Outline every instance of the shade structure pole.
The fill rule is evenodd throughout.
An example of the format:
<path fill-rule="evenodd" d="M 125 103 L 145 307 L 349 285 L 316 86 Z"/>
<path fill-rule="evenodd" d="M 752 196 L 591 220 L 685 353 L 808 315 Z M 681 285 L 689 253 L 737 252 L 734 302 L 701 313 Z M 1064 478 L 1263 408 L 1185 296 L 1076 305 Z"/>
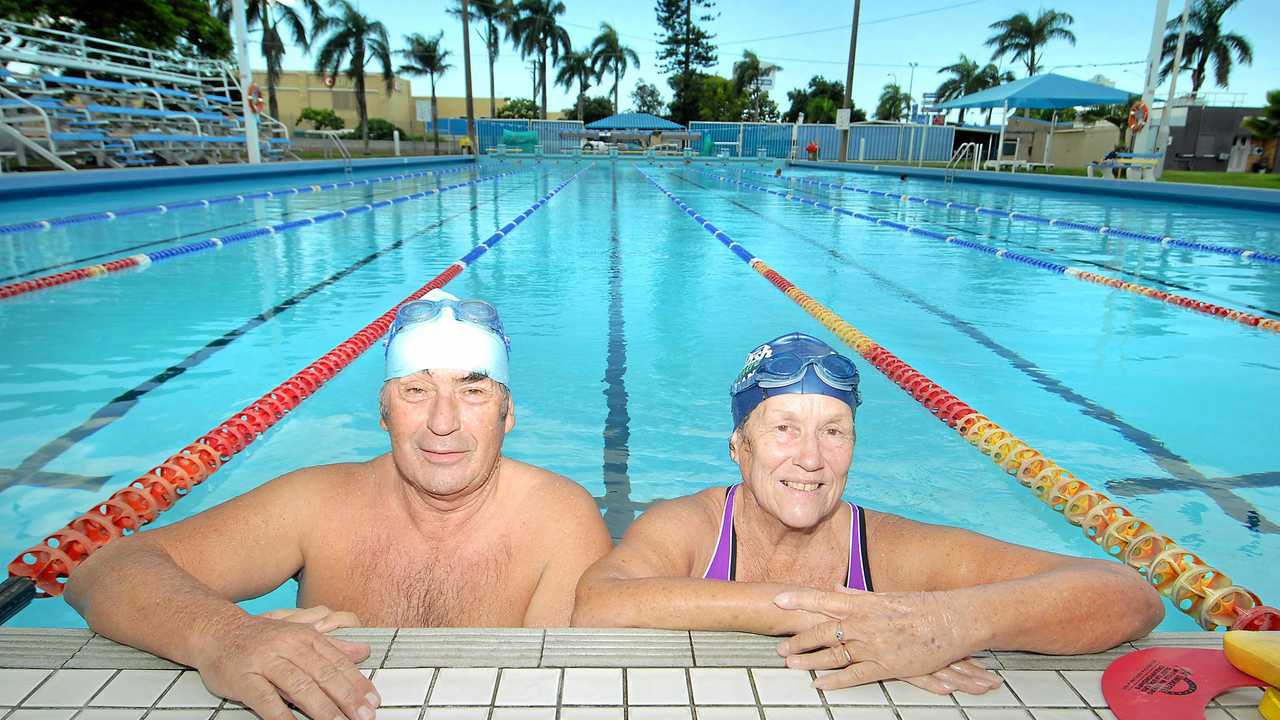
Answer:
<path fill-rule="evenodd" d="M 1043 153 L 1042 164 L 1047 165 L 1050 154 L 1054 131 L 1056 126 L 1057 111 L 1055 110 L 1052 115 L 1050 127 Z"/>
<path fill-rule="evenodd" d="M 996 159 L 997 165 L 996 169 L 999 171 L 999 163 L 1002 159 L 1003 145 L 1004 143 L 1008 117 L 1008 100 L 1006 99 L 1003 104 L 1002 121 L 1001 130 L 999 138 L 999 143 L 997 147 Z"/>
<path fill-rule="evenodd" d="M 1147 71 L 1142 98 L 1142 103 L 1149 108 L 1154 99 L 1155 89 L 1158 83 L 1160 64 L 1163 42 L 1164 29 L 1168 13 L 1168 0 L 1156 0 L 1155 18 L 1153 22 L 1147 66 Z M 1140 150 L 1145 148 L 1150 149 L 1154 144 L 1149 124 L 1138 132 L 1134 140 L 1134 148 Z"/>
<path fill-rule="evenodd" d="M 860 0 L 854 0 L 851 33 L 844 94 L 842 108 L 852 110 L 852 97 L 860 5 Z M 840 131 L 839 155 L 838 160 L 843 162 L 847 159 L 847 155 L 850 130 L 847 126 Z"/>
<path fill-rule="evenodd" d="M 1163 152 L 1167 147 L 1171 123 L 1172 103 L 1174 99 L 1184 49 L 1189 17 L 1191 6 L 1191 0 L 1185 0 L 1180 29 L 1172 69 L 1170 75 L 1167 96 L 1155 137 L 1153 152 Z M 1163 160 L 1154 166 L 1154 174 L 1157 179 L 1161 177 L 1164 164 Z"/>

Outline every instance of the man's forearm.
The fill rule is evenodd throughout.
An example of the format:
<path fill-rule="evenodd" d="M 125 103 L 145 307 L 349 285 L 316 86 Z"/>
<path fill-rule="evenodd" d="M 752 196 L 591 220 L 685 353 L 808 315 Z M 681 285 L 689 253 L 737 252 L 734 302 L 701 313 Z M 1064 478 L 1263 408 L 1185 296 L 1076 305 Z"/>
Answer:
<path fill-rule="evenodd" d="M 711 581 L 693 578 L 644 578 L 640 579 L 602 579 L 589 581 L 580 586 L 572 624 L 581 627 L 632 627 L 737 631 L 771 635 L 785 634 L 813 624 L 805 612 L 779 609 L 772 601 L 777 594 L 793 588 L 781 584 Z"/>
<path fill-rule="evenodd" d="M 233 603 L 217 596 L 210 589 L 179 567 L 163 549 L 153 543 L 118 541 L 97 552 L 75 571 L 67 584 L 65 599 L 83 616 L 94 631 L 117 641 L 190 666 L 196 665 L 202 652 L 217 635 L 219 627 L 233 622 L 247 615 Z"/>
<path fill-rule="evenodd" d="M 1025 578 L 943 592 L 944 606 L 951 615 L 946 619 L 965 632 L 971 653 L 989 649 L 1020 650 L 1050 654 L 1070 654 L 1101 651 L 1148 633 L 1163 618 L 1163 604 L 1157 592 L 1136 574 L 1121 566 L 1109 567 L 1097 562 L 1086 569 L 1076 566 Z"/>

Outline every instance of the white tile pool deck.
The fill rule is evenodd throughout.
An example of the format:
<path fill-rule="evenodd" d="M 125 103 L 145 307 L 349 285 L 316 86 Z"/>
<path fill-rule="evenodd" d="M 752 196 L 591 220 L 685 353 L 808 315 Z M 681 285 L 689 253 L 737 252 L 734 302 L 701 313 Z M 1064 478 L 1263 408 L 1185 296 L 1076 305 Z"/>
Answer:
<path fill-rule="evenodd" d="M 1156 646 L 1221 647 L 1221 633 L 1163 633 L 1096 655 L 1060 657 L 1011 652 L 986 653 L 978 660 L 1004 677 L 1007 684 L 985 695 L 937 696 L 896 681 L 824 693 L 811 688 L 812 673 L 783 668 L 772 638 L 730 633 L 629 630 L 481 630 L 368 628 L 335 633 L 371 644 L 371 657 L 362 664 L 384 699 L 376 717 L 393 720 L 1113 720 L 1100 692 L 1100 673 L 1114 658 L 1134 649 Z M 0 628 L 0 720 L 250 720 L 256 716 L 236 704 L 209 695 L 195 672 L 80 630 Z M 1256 720 L 1261 691 L 1249 688 L 1219 696 L 1206 712 L 1206 720 Z"/>

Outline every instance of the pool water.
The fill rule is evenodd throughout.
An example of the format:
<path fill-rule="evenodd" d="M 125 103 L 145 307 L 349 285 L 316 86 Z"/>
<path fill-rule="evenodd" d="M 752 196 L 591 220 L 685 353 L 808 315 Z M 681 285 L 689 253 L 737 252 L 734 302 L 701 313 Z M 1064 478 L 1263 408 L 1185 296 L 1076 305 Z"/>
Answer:
<path fill-rule="evenodd" d="M 506 171 L 514 174 L 363 214 L 0 301 L 0 558 L 6 562 L 355 333 L 579 170 L 575 180 L 448 285 L 448 291 L 495 302 L 512 341 L 512 385 L 517 421 L 503 452 L 570 477 L 596 496 L 615 537 L 649 503 L 737 480 L 725 446 L 731 424 L 727 387 L 753 345 L 794 329 L 840 342 L 662 195 L 647 174 L 793 282 L 899 357 L 1270 602 L 1280 603 L 1280 577 L 1262 561 L 1280 556 L 1280 457 L 1274 440 L 1280 383 L 1280 336 L 743 188 L 716 175 L 784 189 L 787 183 L 753 173 L 773 167 L 550 160 L 446 166 L 459 172 L 0 236 L 0 276 L 5 282 L 73 261 L 155 241 L 187 242 Z M 858 359 L 864 375 L 857 447 L 846 497 L 872 508 L 978 530 L 1004 540 L 1081 556 L 1102 557 L 1098 547 L 879 373 Z M 1271 317 L 1280 309 L 1280 266 L 797 184 L 796 194 L 1051 260 L 1149 284 Z M 376 409 L 383 357 L 376 345 L 159 520 L 162 525 L 187 517 L 299 466 L 366 459 L 388 450 Z M 786 175 L 989 206 L 1270 252 L 1280 252 L 1280 228 L 1275 213 L 788 167 Z M 339 173 L 259 182 L 169 187 L 0 204 L 0 224 L 346 178 Z M 22 626 L 83 626 L 62 600 L 39 600 L 10 622 Z M 295 604 L 293 583 L 244 605 L 253 612 Z M 1193 621 L 1171 609 L 1161 630 L 1194 629 Z M 401 171 L 357 171 L 356 179 Z"/>

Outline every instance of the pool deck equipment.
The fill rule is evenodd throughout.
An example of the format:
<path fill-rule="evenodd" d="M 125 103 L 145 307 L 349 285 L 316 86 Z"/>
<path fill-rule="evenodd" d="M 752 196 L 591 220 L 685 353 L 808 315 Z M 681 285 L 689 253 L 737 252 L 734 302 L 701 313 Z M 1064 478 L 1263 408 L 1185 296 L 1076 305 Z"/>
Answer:
<path fill-rule="evenodd" d="M 832 183 L 797 177 L 776 178 L 770 174 L 749 170 L 743 171 L 763 177 L 797 182 L 826 189 L 848 191 L 945 209 L 957 210 L 1015 221 L 1031 222 L 1125 239 L 1136 239 L 1159 245 L 1164 248 L 1175 247 L 1237 257 L 1245 260 L 1280 265 L 1280 255 L 1247 249 L 1237 248 L 1137 231 L 1071 220 L 1045 217 L 1033 214 L 999 208 L 994 208 L 907 194 L 886 192 L 869 188 Z"/>
<path fill-rule="evenodd" d="M 228 203 L 241 203 L 249 200 L 274 198 L 278 196 L 327 191 L 365 185 L 372 185 L 427 176 L 437 176 L 477 170 L 476 166 L 468 165 L 439 171 L 429 170 L 340 182 L 299 185 L 256 192 L 177 201 L 144 206 L 137 206 L 108 211 L 102 211 L 9 224 L 0 226 L 0 235 L 27 232 L 43 232 L 57 227 L 112 220 L 124 217 L 166 213 L 184 209 L 205 208 Z"/>
<path fill-rule="evenodd" d="M 1140 573 L 1176 607 L 1209 630 L 1224 626 L 1242 630 L 1275 621 L 1280 612 L 1266 606 L 1254 592 L 1231 584 L 1229 577 L 1100 492 L 894 355 L 785 278 L 641 169 L 637 171 L 702 228 L 802 308 L 939 419 L 962 435 L 967 441 L 1073 524 L 1081 527 L 1087 538 Z"/>
<path fill-rule="evenodd" d="M 60 596 L 66 578 L 85 558 L 115 538 L 140 530 L 232 459 L 378 341 L 389 329 L 399 306 L 425 296 L 429 291 L 446 285 L 518 227 L 588 168 L 579 169 L 439 274 L 343 342 L 235 414 L 70 523 L 15 558 L 8 566 L 10 576 L 0 587 L 0 596 L 12 599 L 0 609 L 0 624 L 37 596 Z"/>
<path fill-rule="evenodd" d="M 31 292 L 117 272 L 132 268 L 144 269 L 152 264 L 198 252 L 221 248 L 226 245 L 322 223 L 411 201 L 528 171 L 535 166 L 478 177 L 463 182 L 361 204 L 300 219 L 287 221 L 142 254 L 135 255 L 104 263 L 76 268 L 66 271 L 0 286 L 0 301 Z"/>
<path fill-rule="evenodd" d="M 792 193 L 739 180 L 710 171 L 696 170 L 709 177 L 754 191 L 767 193 L 795 202 L 883 226 L 989 254 L 1001 259 L 1012 261 L 1076 279 L 1121 290 L 1201 313 L 1230 320 L 1271 332 L 1280 333 L 1280 320 L 1267 318 L 1240 310 L 1202 301 L 1139 284 L 1113 278 L 1089 271 L 1056 263 L 929 229 L 867 214 Z"/>

